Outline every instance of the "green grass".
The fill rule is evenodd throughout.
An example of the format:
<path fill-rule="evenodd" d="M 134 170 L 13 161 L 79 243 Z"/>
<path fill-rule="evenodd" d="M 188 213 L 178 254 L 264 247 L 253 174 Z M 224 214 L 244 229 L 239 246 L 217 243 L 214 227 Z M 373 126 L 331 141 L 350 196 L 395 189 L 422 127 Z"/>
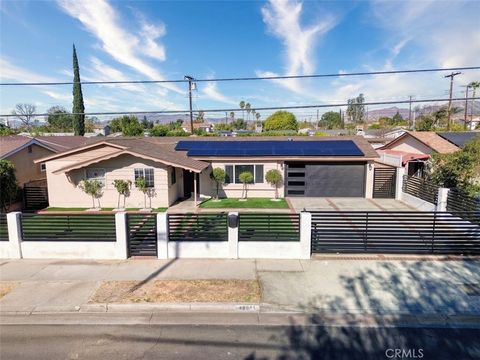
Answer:
<path fill-rule="evenodd" d="M 126 208 L 126 211 L 138 211 L 141 209 L 139 208 Z"/>
<path fill-rule="evenodd" d="M 287 209 L 288 205 L 285 199 L 279 199 L 279 201 L 273 201 L 269 198 L 250 198 L 245 201 L 241 201 L 235 198 L 227 198 L 225 199 L 221 199 L 218 201 L 211 199 L 204 202 L 199 206 L 202 208 L 230 208 L 234 209 L 239 208 L 251 208 L 274 209 Z"/>
<path fill-rule="evenodd" d="M 72 207 L 66 207 L 68 208 L 60 207 L 49 207 L 43 210 L 46 211 L 86 211 L 87 209 L 88 208 Z"/>
<path fill-rule="evenodd" d="M 101 208 L 101 211 L 112 211 L 115 209 L 113 208 Z"/>
<path fill-rule="evenodd" d="M 156 208 L 151 211 L 159 213 L 162 212 L 166 212 L 168 208 L 162 207 L 158 208 Z"/>

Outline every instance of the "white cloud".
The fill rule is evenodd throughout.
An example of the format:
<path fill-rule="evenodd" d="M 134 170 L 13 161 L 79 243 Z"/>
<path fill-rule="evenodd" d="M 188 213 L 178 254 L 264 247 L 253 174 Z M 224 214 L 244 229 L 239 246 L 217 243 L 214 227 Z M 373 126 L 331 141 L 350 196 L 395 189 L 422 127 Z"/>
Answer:
<path fill-rule="evenodd" d="M 33 72 L 15 65 L 9 60 L 3 57 L 0 60 L 0 78 L 2 82 L 8 81 L 19 82 L 52 82 L 56 80 L 43 75 L 37 74 Z"/>
<path fill-rule="evenodd" d="M 64 12 L 80 21 L 90 33 L 94 35 L 101 43 L 101 48 L 118 62 L 127 65 L 139 73 L 144 75 L 153 80 L 164 80 L 163 75 L 153 66 L 140 56 L 142 53 L 159 61 L 164 61 L 166 57 L 163 45 L 159 44 L 157 39 L 165 33 L 164 25 L 156 25 L 148 23 L 144 18 L 141 22 L 141 30 L 138 34 L 128 31 L 125 26 L 121 23 L 120 18 L 116 10 L 111 6 L 107 0 L 88 0 L 78 1 L 58 0 L 58 4 Z M 183 93 L 185 92 L 173 84 L 162 84 L 162 86 L 178 93 Z"/>
<path fill-rule="evenodd" d="M 203 93 L 209 98 L 213 100 L 227 104 L 233 105 L 237 106 L 237 101 L 236 101 L 231 98 L 226 96 L 219 91 L 216 83 L 214 82 L 206 82 L 208 83 L 203 83 L 202 88 L 202 93 Z"/>
<path fill-rule="evenodd" d="M 312 74 L 315 69 L 314 56 L 315 46 L 319 39 L 335 26 L 336 20 L 333 16 L 329 15 L 324 16 L 323 20 L 318 20 L 310 26 L 302 26 L 301 18 L 303 9 L 303 3 L 290 0 L 270 0 L 262 9 L 263 20 L 269 33 L 281 40 L 284 48 L 284 75 L 305 75 Z M 280 80 L 278 83 L 290 90 L 305 95 L 311 92 L 305 90 L 297 79 Z M 269 71 L 257 71 L 257 76 L 276 76 L 279 74 Z"/>

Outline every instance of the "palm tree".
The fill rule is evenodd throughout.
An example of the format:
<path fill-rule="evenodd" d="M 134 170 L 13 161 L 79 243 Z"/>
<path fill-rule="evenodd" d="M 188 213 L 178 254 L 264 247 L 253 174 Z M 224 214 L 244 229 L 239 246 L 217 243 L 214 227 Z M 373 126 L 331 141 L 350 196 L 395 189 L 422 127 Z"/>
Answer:
<path fill-rule="evenodd" d="M 253 109 L 251 110 L 252 116 L 252 118 L 255 117 L 256 111 L 257 110 Z"/>
<path fill-rule="evenodd" d="M 467 85 L 467 86 L 473 89 L 472 98 L 475 98 L 476 93 L 476 89 L 480 87 L 480 81 L 474 81 Z M 473 100 L 473 103 L 470 109 L 470 124 L 472 124 L 473 120 L 473 109 L 475 106 L 475 100 Z"/>
<path fill-rule="evenodd" d="M 239 103 L 241 110 L 242 108 L 242 117 L 244 120 L 244 110 L 243 110 L 245 107 L 245 101 L 241 100 L 243 101 L 240 101 L 240 105 Z"/>
<path fill-rule="evenodd" d="M 251 111 L 251 107 L 250 103 L 246 103 L 245 106 L 246 112 L 247 110 L 247 120 L 249 119 L 249 115 Z"/>
<path fill-rule="evenodd" d="M 258 122 L 259 118 L 260 120 L 261 114 L 257 112 L 256 111 L 255 116 Z"/>
<path fill-rule="evenodd" d="M 232 112 L 230 112 L 230 116 L 232 123 L 235 119 L 235 114 L 232 110 Z"/>

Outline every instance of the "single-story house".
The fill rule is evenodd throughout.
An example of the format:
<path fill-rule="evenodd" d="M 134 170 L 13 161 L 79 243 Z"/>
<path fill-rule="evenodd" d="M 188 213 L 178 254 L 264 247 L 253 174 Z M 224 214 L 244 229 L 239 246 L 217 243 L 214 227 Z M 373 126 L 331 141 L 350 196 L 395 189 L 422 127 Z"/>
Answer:
<path fill-rule="evenodd" d="M 18 185 L 22 186 L 27 183 L 46 179 L 45 163 L 34 163 L 38 159 L 85 144 L 86 139 L 80 136 L 41 136 L 35 137 L 19 135 L 8 136 L 0 137 L 0 159 L 10 160 L 16 169 L 16 176 Z"/>
<path fill-rule="evenodd" d="M 447 140 L 435 132 L 405 132 L 405 133 L 377 150 L 383 162 L 390 165 L 398 166 L 402 166 L 406 168 L 406 173 L 410 176 L 416 176 L 423 177 L 425 168 L 425 162 L 435 153 L 439 153 L 443 154 L 455 152 L 460 149 L 457 145 Z"/>
<path fill-rule="evenodd" d="M 281 196 L 340 197 L 372 197 L 373 169 L 374 161 L 379 155 L 363 137 L 313 137 L 261 137 L 249 138 L 201 137 L 179 138 L 158 137 L 136 138 L 104 138 L 92 143 L 38 160 L 46 164 L 50 206 L 61 207 L 91 207 L 91 198 L 82 192 L 78 185 L 84 179 L 95 179 L 103 183 L 103 192 L 100 202 L 102 207 L 116 207 L 118 196 L 112 182 L 117 179 L 134 181 L 140 176 L 144 177 L 151 189 L 151 207 L 167 207 L 179 199 L 202 196 L 209 197 L 215 195 L 216 187 L 210 176 L 213 168 L 219 167 L 225 170 L 228 179 L 221 187 L 220 196 L 239 198 L 242 194 L 243 185 L 238 178 L 241 172 L 250 171 L 255 179 L 248 187 L 248 197 L 274 197 L 275 189 L 265 181 L 266 171 L 277 168 L 283 175 L 284 181 L 278 190 Z M 126 207 L 143 207 L 144 195 L 133 186 Z"/>

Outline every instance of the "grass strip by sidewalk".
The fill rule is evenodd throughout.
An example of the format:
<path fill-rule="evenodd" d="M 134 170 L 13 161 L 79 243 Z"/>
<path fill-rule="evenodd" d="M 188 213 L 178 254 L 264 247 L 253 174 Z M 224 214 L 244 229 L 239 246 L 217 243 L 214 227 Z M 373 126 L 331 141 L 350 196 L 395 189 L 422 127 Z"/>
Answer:
<path fill-rule="evenodd" d="M 109 281 L 103 282 L 89 301 L 91 303 L 163 303 L 186 302 L 237 302 L 258 303 L 261 298 L 259 282 L 255 280 L 155 280 L 139 286 L 140 281 Z"/>
<path fill-rule="evenodd" d="M 17 285 L 18 284 L 14 282 L 2 281 L 0 283 L 0 299 L 2 298 L 15 288 Z"/>
<path fill-rule="evenodd" d="M 278 199 L 278 201 L 273 201 L 269 198 L 249 198 L 241 202 L 240 199 L 232 198 L 226 198 L 217 200 L 211 199 L 204 202 L 199 206 L 202 208 L 233 208 L 231 209 L 240 208 L 251 208 L 274 209 L 285 209 L 289 207 L 285 199 Z"/>

